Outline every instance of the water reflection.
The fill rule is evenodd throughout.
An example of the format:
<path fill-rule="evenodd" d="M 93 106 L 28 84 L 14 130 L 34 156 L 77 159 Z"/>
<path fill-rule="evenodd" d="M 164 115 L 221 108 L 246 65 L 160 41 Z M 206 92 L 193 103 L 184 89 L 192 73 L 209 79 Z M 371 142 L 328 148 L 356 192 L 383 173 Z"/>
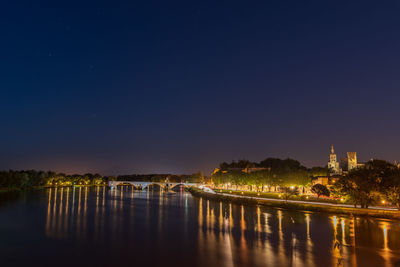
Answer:
<path fill-rule="evenodd" d="M 59 189 L 55 188 L 49 189 L 46 193 L 43 209 L 47 213 L 43 216 L 45 235 L 51 239 L 64 240 L 89 241 L 94 240 L 96 246 L 104 246 L 113 251 L 114 247 L 125 246 L 132 249 L 140 249 L 144 253 L 152 248 L 157 248 L 158 253 L 172 253 L 174 246 L 189 254 L 195 266 L 324 266 L 396 266 L 400 258 L 400 227 L 398 222 L 339 216 L 330 216 L 320 213 L 297 212 L 258 207 L 239 206 L 228 203 L 212 201 L 194 197 L 184 192 L 177 193 L 159 190 L 136 191 L 133 187 L 127 186 L 109 190 L 103 187 L 90 188 L 86 187 Z"/>
<path fill-rule="evenodd" d="M 390 226 L 391 225 L 387 222 L 383 221 L 382 223 L 381 221 L 380 228 L 382 229 L 383 235 L 383 246 L 382 257 L 387 260 L 385 266 L 389 266 L 391 265 L 387 263 L 390 262 L 392 257 L 391 249 L 389 248 L 388 229 Z"/>

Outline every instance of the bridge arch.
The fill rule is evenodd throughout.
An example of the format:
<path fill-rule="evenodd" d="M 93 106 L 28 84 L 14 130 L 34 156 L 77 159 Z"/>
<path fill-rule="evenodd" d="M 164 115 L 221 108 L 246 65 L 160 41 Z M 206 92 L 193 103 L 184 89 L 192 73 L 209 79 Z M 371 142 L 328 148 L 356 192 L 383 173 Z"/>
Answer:
<path fill-rule="evenodd" d="M 153 187 L 155 186 L 161 189 L 165 189 L 166 187 L 166 185 L 162 183 L 154 182 L 153 183 L 149 183 L 144 187 L 142 187 L 142 189 L 146 189 L 152 186 Z"/>

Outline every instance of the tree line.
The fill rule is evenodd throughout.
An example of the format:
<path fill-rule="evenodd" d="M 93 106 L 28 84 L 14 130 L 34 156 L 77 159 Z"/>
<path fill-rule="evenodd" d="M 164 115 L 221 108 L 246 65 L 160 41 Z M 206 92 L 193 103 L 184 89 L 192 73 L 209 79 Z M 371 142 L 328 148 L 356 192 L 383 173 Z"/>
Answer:
<path fill-rule="evenodd" d="M 292 159 L 268 158 L 257 163 L 246 160 L 233 161 L 230 164 L 225 162 L 221 163 L 211 177 L 213 183 L 217 185 L 230 184 L 234 186 L 248 186 L 253 187 L 258 191 L 263 191 L 265 187 L 270 192 L 272 188 L 275 192 L 278 187 L 280 188 L 296 186 L 306 187 L 310 185 L 313 177 L 320 176 L 326 176 L 328 173 L 328 169 L 323 167 L 308 168 L 302 165 L 299 161 Z"/>
<path fill-rule="evenodd" d="M 71 175 L 49 171 L 34 171 L 36 170 L 18 171 L 11 170 L 7 171 L 0 171 L 0 188 L 24 188 L 46 186 L 60 186 L 83 185 L 101 185 L 106 183 L 110 179 L 116 179 L 112 177 L 104 177 L 99 174 L 93 174 L 89 173 L 82 175 L 77 174 Z"/>
<path fill-rule="evenodd" d="M 94 174 L 88 173 L 83 175 L 77 174 L 69 175 L 62 173 L 58 173 L 50 171 L 44 171 L 26 170 L 18 171 L 10 170 L 8 171 L 0 171 L 0 188 L 15 189 L 20 189 L 45 186 L 62 186 L 85 185 L 106 185 L 110 181 L 116 180 L 125 181 L 140 181 L 163 182 L 167 180 L 170 182 L 204 182 L 204 175 L 200 172 L 190 175 L 157 174 L 139 174 L 115 176 L 103 176 L 99 174 Z"/>

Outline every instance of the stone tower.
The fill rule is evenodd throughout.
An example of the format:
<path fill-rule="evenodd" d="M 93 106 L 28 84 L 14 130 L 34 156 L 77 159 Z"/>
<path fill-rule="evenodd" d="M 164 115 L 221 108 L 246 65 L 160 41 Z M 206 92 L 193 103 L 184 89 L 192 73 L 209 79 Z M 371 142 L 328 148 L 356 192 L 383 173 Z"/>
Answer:
<path fill-rule="evenodd" d="M 351 169 L 357 168 L 358 164 L 357 163 L 357 153 L 355 152 L 347 152 L 348 167 L 348 171 L 353 170 Z"/>
<path fill-rule="evenodd" d="M 332 144 L 331 146 L 331 151 L 328 164 L 328 168 L 332 173 L 336 174 L 340 173 L 339 162 L 337 161 L 337 157 L 335 153 L 334 152 L 334 148 Z"/>

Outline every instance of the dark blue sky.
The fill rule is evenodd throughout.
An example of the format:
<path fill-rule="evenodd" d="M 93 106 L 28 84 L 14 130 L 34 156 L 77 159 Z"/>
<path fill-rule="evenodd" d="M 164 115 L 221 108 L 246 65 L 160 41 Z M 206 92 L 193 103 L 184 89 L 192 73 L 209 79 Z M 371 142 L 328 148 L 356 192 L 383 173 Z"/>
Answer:
<path fill-rule="evenodd" d="M 219 162 L 245 158 L 258 161 L 270 156 L 296 158 L 307 166 L 327 164 L 330 143 L 335 145 L 339 158 L 347 151 L 357 151 L 360 161 L 376 158 L 400 161 L 400 106 L 400 4 L 396 1 L 146 1 L 135 1 L 2 1 L 0 12 L 0 169 L 48 169 L 66 172 L 99 172 L 103 174 L 152 173 L 158 172 L 189 173 L 202 170 L 208 174 Z"/>

